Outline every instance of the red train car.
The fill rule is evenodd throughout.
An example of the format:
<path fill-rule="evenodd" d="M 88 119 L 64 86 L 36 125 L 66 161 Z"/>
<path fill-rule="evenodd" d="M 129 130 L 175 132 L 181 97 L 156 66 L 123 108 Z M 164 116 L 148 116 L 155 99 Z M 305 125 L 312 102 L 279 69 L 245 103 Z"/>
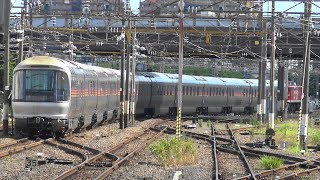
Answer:
<path fill-rule="evenodd" d="M 299 86 L 289 82 L 288 89 L 288 102 L 287 100 L 288 106 L 288 111 L 290 112 L 294 112 L 299 110 L 301 104 L 302 94 L 302 86 Z"/>

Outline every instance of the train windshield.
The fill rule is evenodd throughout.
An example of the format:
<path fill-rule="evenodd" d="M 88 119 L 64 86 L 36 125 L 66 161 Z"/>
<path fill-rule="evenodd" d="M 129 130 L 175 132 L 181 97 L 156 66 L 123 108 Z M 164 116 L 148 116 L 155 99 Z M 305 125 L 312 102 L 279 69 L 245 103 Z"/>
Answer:
<path fill-rule="evenodd" d="M 14 76 L 14 85 L 15 85 L 13 93 L 13 101 L 34 102 L 48 102 L 65 101 L 69 101 L 69 83 L 67 74 L 63 72 L 59 71 L 51 70 L 30 69 L 26 70 L 17 71 Z"/>

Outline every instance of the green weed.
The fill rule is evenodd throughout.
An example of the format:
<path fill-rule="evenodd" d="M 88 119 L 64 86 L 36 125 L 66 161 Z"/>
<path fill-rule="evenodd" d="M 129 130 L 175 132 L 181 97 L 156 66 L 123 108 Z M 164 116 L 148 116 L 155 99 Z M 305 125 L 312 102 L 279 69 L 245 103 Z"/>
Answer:
<path fill-rule="evenodd" d="M 289 154 L 295 155 L 300 154 L 300 147 L 295 145 L 291 146 L 289 146 L 286 150 L 286 152 L 291 153 Z"/>
<path fill-rule="evenodd" d="M 252 118 L 249 120 L 249 124 L 255 127 L 255 128 L 259 128 L 261 124 L 260 125 L 260 120 L 259 122 L 256 118 Z"/>
<path fill-rule="evenodd" d="M 149 148 L 156 156 L 159 160 L 161 162 L 165 165 L 178 165 L 193 164 L 197 162 L 198 162 L 198 153 L 195 145 L 193 141 L 184 138 L 179 140 L 180 139 L 174 138 L 167 138 L 169 137 L 162 139 L 150 145 Z"/>
<path fill-rule="evenodd" d="M 212 121 L 208 120 L 207 123 L 207 127 L 211 127 Z"/>
<path fill-rule="evenodd" d="M 198 121 L 199 127 L 202 127 L 203 126 L 202 122 L 203 124 L 203 119 L 199 119 Z"/>
<path fill-rule="evenodd" d="M 260 163 L 261 167 L 265 168 L 263 169 L 269 169 L 267 170 L 277 168 L 282 166 L 284 162 L 282 159 L 276 157 L 270 156 L 264 156 L 260 159 Z"/>

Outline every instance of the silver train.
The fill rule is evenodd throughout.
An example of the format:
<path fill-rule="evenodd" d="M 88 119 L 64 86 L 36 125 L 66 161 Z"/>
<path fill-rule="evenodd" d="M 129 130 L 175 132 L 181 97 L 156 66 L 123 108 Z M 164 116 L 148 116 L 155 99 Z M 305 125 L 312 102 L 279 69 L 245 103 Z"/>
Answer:
<path fill-rule="evenodd" d="M 15 119 L 15 132 L 25 136 L 42 135 L 53 135 L 60 136 L 70 132 L 92 127 L 119 116 L 120 78 L 120 71 L 116 70 L 81 64 L 79 63 L 46 56 L 35 56 L 27 59 L 18 64 L 14 70 L 13 81 L 12 106 Z M 183 75 L 183 102 L 182 113 L 186 115 L 202 114 L 253 113 L 256 109 L 258 90 L 258 80 L 254 79 L 239 79 L 195 76 Z M 177 104 L 177 89 L 178 75 L 174 74 L 167 74 L 152 72 L 141 72 L 136 74 L 136 115 L 152 116 L 175 115 Z"/>

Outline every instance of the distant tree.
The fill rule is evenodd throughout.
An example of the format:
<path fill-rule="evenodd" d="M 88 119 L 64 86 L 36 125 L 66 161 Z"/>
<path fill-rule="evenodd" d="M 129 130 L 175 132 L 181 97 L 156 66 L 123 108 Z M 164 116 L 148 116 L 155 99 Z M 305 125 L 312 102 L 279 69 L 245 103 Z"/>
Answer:
<path fill-rule="evenodd" d="M 218 75 L 219 77 L 232 78 L 237 78 L 242 79 L 244 78 L 242 73 L 233 71 L 220 71 Z"/>
<path fill-rule="evenodd" d="M 9 84 L 12 84 L 13 71 L 15 66 L 16 66 L 16 62 L 12 60 L 17 57 L 15 56 L 17 55 L 11 55 L 10 53 L 10 64 L 9 62 L 10 71 Z M 4 89 L 3 85 L 4 81 L 3 77 L 4 79 L 4 64 L 1 64 L 0 67 L 0 90 L 3 90 Z M 4 61 L 4 55 L 2 54 L 0 54 L 0 61 Z"/>

